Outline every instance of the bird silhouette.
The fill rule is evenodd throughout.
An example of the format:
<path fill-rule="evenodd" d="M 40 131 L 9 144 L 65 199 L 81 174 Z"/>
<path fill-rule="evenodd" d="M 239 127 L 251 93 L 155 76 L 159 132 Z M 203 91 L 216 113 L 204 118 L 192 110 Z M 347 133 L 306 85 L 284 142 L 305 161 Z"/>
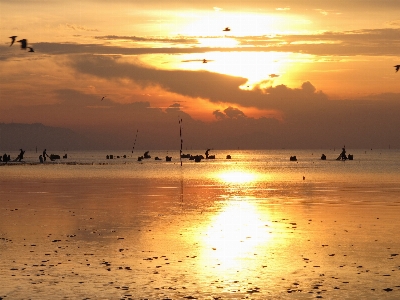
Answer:
<path fill-rule="evenodd" d="M 103 96 L 101 100 L 102 102 L 106 96 Z"/>
<path fill-rule="evenodd" d="M 10 39 L 11 37 L 11 42 L 10 46 L 12 46 L 14 43 L 17 36 L 11 36 Z"/>
<path fill-rule="evenodd" d="M 30 49 L 28 52 L 34 52 L 34 49 L 31 47 L 26 47 Z"/>
<path fill-rule="evenodd" d="M 181 62 L 190 62 L 201 61 L 203 63 L 207 63 L 211 61 L 212 61 L 214 60 L 200 59 L 194 59 L 192 60 L 184 60 Z"/>
<path fill-rule="evenodd" d="M 25 39 L 20 39 L 22 40 L 17 41 L 21 43 L 21 49 L 26 49 L 27 47 L 27 40 Z"/>
<path fill-rule="evenodd" d="M 396 72 L 398 72 L 400 68 L 400 65 L 395 65 L 394 67 L 396 68 Z"/>
<path fill-rule="evenodd" d="M 229 31 L 232 30 L 228 27 L 227 27 L 222 31 Z"/>

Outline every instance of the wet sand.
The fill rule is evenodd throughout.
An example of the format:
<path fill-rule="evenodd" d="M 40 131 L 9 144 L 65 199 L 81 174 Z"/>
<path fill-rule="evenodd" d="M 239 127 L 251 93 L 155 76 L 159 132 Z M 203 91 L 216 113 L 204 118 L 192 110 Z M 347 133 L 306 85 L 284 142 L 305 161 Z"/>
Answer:
<path fill-rule="evenodd" d="M 369 196 L 363 191 L 340 190 L 326 196 L 324 201 L 308 199 L 307 193 L 299 195 L 299 188 L 293 188 L 285 194 L 271 190 L 257 191 L 247 188 L 169 179 L 76 179 L 72 178 L 54 179 L 32 178 L 22 184 L 15 179 L 4 179 L 1 184 L 0 231 L 0 299 L 316 299 L 400 299 L 400 264 L 399 199 L 398 190 L 389 191 L 379 196 L 393 199 L 386 204 L 382 201 L 363 201 Z"/>

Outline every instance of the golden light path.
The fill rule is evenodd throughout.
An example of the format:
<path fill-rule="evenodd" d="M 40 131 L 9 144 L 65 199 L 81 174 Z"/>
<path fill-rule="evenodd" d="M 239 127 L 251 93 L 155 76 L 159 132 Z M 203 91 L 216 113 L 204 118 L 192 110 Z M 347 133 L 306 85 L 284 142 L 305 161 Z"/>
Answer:
<path fill-rule="evenodd" d="M 235 188 L 239 190 L 243 190 L 249 187 L 259 181 L 270 181 L 274 179 L 274 174 L 269 172 L 263 173 L 255 172 L 257 171 L 246 170 L 246 168 L 242 168 L 238 167 L 239 168 L 234 168 L 230 170 L 226 170 L 215 174 L 212 176 L 218 181 L 230 188 Z"/>
<path fill-rule="evenodd" d="M 271 238 L 271 234 L 268 234 L 265 229 L 265 225 L 261 218 L 256 206 L 252 204 L 250 199 L 234 199 L 227 200 L 227 204 L 220 213 L 216 215 L 205 234 L 204 241 L 205 249 L 203 253 L 203 259 L 212 264 L 219 264 L 219 271 L 235 270 L 245 268 L 247 257 L 252 257 L 256 247 L 262 243 L 266 243 Z"/>
<path fill-rule="evenodd" d="M 254 181 L 257 176 L 256 174 L 240 171 L 232 171 L 230 172 L 225 172 L 221 173 L 218 175 L 223 182 L 228 183 L 248 183 Z"/>
<path fill-rule="evenodd" d="M 240 191 L 258 180 L 260 176 L 256 173 L 248 172 L 240 170 L 232 170 L 216 174 L 216 178 L 227 185 L 228 190 L 237 189 L 239 195 L 226 198 L 221 203 L 222 206 L 221 211 L 216 213 L 210 221 L 209 225 L 205 230 L 203 242 L 204 250 L 202 254 L 203 260 L 209 264 L 213 264 L 219 266 L 215 272 L 222 272 L 238 270 L 245 268 L 248 264 L 248 258 L 253 256 L 257 246 L 264 244 L 270 241 L 272 234 L 268 232 L 266 225 L 268 217 L 265 213 L 258 210 L 257 199 L 251 196 L 240 195 Z"/>

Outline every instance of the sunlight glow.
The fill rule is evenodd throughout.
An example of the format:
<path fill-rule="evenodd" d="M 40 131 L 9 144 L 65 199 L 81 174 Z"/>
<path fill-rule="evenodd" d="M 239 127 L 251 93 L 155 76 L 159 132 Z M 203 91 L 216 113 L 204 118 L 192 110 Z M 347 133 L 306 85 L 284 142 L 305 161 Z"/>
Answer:
<path fill-rule="evenodd" d="M 225 47 L 229 48 L 230 47 L 234 47 L 239 45 L 239 43 L 236 39 L 232 38 L 224 37 L 215 37 L 211 38 L 198 38 L 199 44 L 200 42 L 200 47 Z"/>
<path fill-rule="evenodd" d="M 303 26 L 306 21 L 304 20 L 299 21 L 299 19 L 292 15 L 284 14 L 268 14 L 249 12 L 229 12 L 217 10 L 215 11 L 201 11 L 191 12 L 180 16 L 187 20 L 187 22 L 180 33 L 184 35 L 197 36 L 245 36 L 268 35 L 274 35 L 293 30 L 300 22 Z M 222 30 L 227 27 L 231 27 L 231 31 L 224 31 Z"/>
<path fill-rule="evenodd" d="M 288 52 L 276 52 L 274 51 L 266 52 L 244 51 L 243 47 L 240 51 L 235 51 L 235 46 L 236 40 L 233 38 L 202 38 L 198 40 L 204 45 L 209 45 L 210 48 L 217 47 L 219 43 L 226 43 L 224 48 L 232 48 L 232 51 L 216 51 L 201 53 L 190 53 L 174 56 L 159 54 L 140 55 L 140 63 L 161 69 L 168 70 L 172 69 L 196 71 L 202 70 L 231 76 L 235 76 L 248 79 L 239 89 L 245 90 L 264 89 L 273 86 L 284 84 L 290 86 L 298 86 L 298 76 L 312 65 L 316 59 L 314 55 Z M 132 63 L 139 63 L 136 57 L 132 59 Z M 206 63 L 202 62 L 206 59 Z"/>
<path fill-rule="evenodd" d="M 225 183 L 239 183 L 237 184 L 249 183 L 255 180 L 256 176 L 255 174 L 241 171 L 233 171 L 229 172 L 226 172 L 219 174 L 219 178 Z"/>
<path fill-rule="evenodd" d="M 288 77 L 295 71 L 299 72 L 304 65 L 310 63 L 315 56 L 303 54 L 298 54 L 287 52 L 270 52 L 232 51 L 230 52 L 208 52 L 201 55 L 197 54 L 185 54 L 180 56 L 180 60 L 170 64 L 169 66 L 179 69 L 192 70 L 206 70 L 212 72 L 245 78 L 249 80 L 244 85 L 240 87 L 242 89 L 251 90 L 258 86 L 264 87 L 274 86 L 291 81 Z M 203 59 L 207 59 L 208 63 L 202 63 Z"/>
<path fill-rule="evenodd" d="M 243 268 L 246 258 L 255 251 L 255 247 L 261 243 L 267 242 L 272 236 L 267 232 L 255 205 L 249 201 L 237 200 L 229 201 L 228 206 L 217 216 L 207 231 L 205 237 L 205 242 L 206 248 L 204 254 L 205 260 L 216 260 L 224 270 L 235 268 Z"/>

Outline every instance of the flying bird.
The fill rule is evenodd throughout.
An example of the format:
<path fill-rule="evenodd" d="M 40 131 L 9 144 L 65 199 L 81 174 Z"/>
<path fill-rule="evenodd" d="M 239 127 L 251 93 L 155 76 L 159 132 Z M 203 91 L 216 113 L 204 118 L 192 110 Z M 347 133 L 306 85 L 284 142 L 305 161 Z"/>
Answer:
<path fill-rule="evenodd" d="M 400 65 L 395 65 L 394 67 L 396 68 L 396 72 L 398 72 L 400 68 Z"/>
<path fill-rule="evenodd" d="M 11 36 L 10 39 L 11 37 L 11 42 L 10 46 L 12 46 L 14 43 L 17 36 Z"/>
<path fill-rule="evenodd" d="M 20 39 L 22 40 L 17 41 L 21 43 L 21 49 L 26 49 L 27 47 L 27 40 L 25 39 Z"/>
<path fill-rule="evenodd" d="M 184 60 L 181 62 L 190 62 L 201 61 L 203 63 L 207 63 L 211 61 L 212 61 L 214 60 L 200 59 L 194 59 L 192 60 Z"/>
<path fill-rule="evenodd" d="M 34 52 L 34 49 L 31 47 L 26 47 L 30 49 L 28 52 Z"/>
<path fill-rule="evenodd" d="M 228 27 L 227 27 L 222 31 L 229 31 L 232 30 Z"/>

